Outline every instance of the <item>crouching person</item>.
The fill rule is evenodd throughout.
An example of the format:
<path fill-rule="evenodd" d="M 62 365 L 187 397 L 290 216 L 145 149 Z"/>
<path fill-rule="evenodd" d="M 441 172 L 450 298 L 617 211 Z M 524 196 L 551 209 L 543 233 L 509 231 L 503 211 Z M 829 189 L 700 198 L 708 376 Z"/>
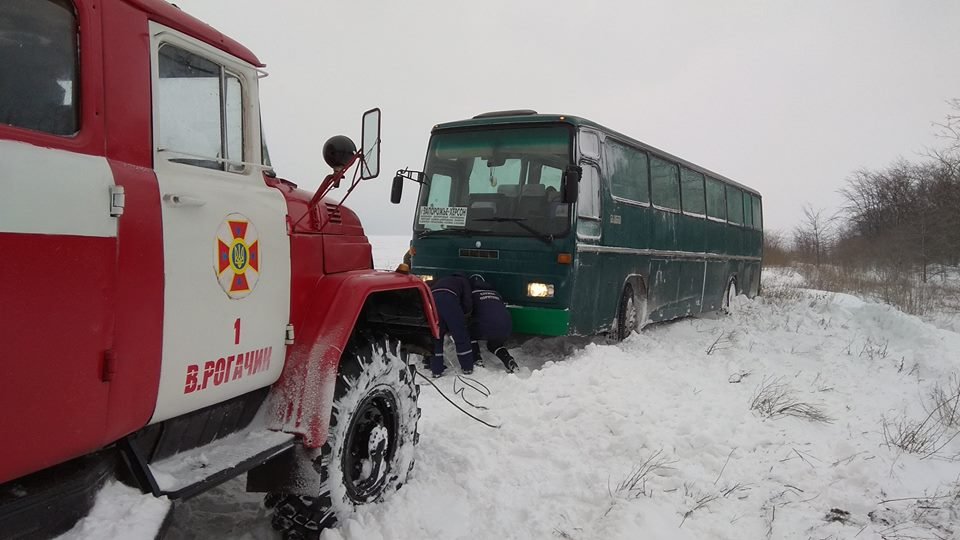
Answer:
<path fill-rule="evenodd" d="M 434 341 L 434 352 L 430 362 L 430 368 L 434 378 L 440 377 L 445 369 L 443 351 L 444 336 L 448 334 L 452 335 L 456 346 L 457 356 L 463 374 L 472 374 L 474 366 L 474 356 L 471 346 L 470 336 L 467 325 L 467 315 L 472 311 L 472 301 L 470 285 L 466 277 L 461 274 L 454 274 L 437 279 L 430 285 L 431 291 L 438 311 L 440 338 Z"/>
<path fill-rule="evenodd" d="M 512 373 L 518 368 L 518 364 L 504 345 L 512 333 L 512 319 L 500 294 L 487 283 L 482 276 L 475 274 L 470 276 L 470 284 L 473 308 L 470 324 L 470 334 L 472 342 L 472 350 L 476 361 L 480 361 L 481 355 L 478 340 L 486 340 L 488 350 L 499 358 L 508 372 Z"/>

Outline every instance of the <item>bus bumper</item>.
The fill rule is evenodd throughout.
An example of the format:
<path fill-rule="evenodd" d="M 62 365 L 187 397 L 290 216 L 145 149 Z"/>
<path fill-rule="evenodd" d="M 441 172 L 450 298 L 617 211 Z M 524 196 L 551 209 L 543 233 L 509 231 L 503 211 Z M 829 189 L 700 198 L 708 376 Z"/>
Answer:
<path fill-rule="evenodd" d="M 515 334 L 550 336 L 564 336 L 568 334 L 570 316 L 568 310 L 510 305 L 508 309 L 512 319 L 512 329 Z"/>

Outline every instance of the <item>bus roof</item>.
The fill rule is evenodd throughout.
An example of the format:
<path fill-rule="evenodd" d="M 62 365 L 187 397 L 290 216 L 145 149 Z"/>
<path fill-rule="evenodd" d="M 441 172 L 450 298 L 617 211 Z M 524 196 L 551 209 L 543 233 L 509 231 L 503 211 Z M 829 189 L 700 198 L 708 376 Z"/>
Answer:
<path fill-rule="evenodd" d="M 247 48 L 231 38 L 226 36 L 211 26 L 197 19 L 183 11 L 178 7 L 163 0 L 123 0 L 128 4 L 147 14 L 149 19 L 170 27 L 207 43 L 257 67 L 264 67 L 263 63 Z"/>
<path fill-rule="evenodd" d="M 687 167 L 740 188 L 762 198 L 758 191 L 703 167 L 687 161 L 674 155 L 625 135 L 585 118 L 570 115 L 552 114 L 540 114 L 530 110 L 517 110 L 511 111 L 485 113 L 469 119 L 449 122 L 438 124 L 433 127 L 432 133 L 445 130 L 477 127 L 539 123 L 565 123 L 578 127 L 587 127 L 599 130 L 618 139 L 643 149 L 654 152 Z"/>

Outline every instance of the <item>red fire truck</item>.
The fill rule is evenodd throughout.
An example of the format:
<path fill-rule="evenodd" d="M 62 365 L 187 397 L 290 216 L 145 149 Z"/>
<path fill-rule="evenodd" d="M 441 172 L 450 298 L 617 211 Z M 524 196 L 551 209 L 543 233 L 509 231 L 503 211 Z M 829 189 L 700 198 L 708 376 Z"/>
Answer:
<path fill-rule="evenodd" d="M 322 152 L 334 171 L 313 194 L 274 174 L 261 131 L 258 85 L 263 65 L 250 50 L 162 0 L 2 0 L 0 8 L 0 336 L 0 537 L 47 536 L 66 529 L 88 510 L 100 485 L 113 476 L 155 495 L 181 500 L 246 472 L 248 490 L 266 492 L 276 528 L 307 538 L 361 504 L 377 501 L 401 485 L 412 466 L 419 408 L 410 354 L 425 351 L 438 328 L 429 290 L 415 277 L 373 270 L 371 247 L 356 215 L 328 192 L 343 181 L 347 192 L 379 172 L 380 111 L 364 114 L 361 149 L 344 137 L 332 137 Z"/>

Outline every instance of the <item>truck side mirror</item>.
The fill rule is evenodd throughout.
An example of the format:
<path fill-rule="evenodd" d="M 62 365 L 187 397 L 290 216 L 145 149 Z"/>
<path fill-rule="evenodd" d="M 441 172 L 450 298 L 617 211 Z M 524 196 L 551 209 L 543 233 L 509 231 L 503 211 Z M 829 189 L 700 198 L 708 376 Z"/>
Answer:
<path fill-rule="evenodd" d="M 577 201 L 579 189 L 579 184 L 582 174 L 582 167 L 575 165 L 568 165 L 564 171 L 562 179 L 562 194 L 561 199 L 562 203 L 569 204 Z"/>
<path fill-rule="evenodd" d="M 393 178 L 391 189 L 391 194 L 390 199 L 391 203 L 395 204 L 399 204 L 401 200 L 402 196 L 403 185 L 404 177 L 398 174 Z"/>
<path fill-rule="evenodd" d="M 361 179 L 365 180 L 374 178 L 379 175 L 380 159 L 381 111 L 378 107 L 365 112 L 362 119 L 362 126 L 361 149 L 363 159 L 361 163 Z"/>

